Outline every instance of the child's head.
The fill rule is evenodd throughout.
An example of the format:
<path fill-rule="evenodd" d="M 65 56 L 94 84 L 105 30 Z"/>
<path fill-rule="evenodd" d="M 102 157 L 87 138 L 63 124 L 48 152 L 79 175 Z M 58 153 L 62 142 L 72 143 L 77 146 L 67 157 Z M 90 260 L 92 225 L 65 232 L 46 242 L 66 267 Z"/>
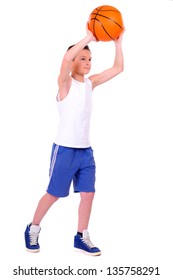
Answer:
<path fill-rule="evenodd" d="M 91 68 L 91 52 L 87 44 L 83 49 L 79 51 L 79 52 L 75 57 L 72 62 L 71 69 L 72 74 L 78 74 L 83 75 L 88 74 Z M 74 45 L 72 45 L 68 47 L 67 51 L 71 49 Z"/>

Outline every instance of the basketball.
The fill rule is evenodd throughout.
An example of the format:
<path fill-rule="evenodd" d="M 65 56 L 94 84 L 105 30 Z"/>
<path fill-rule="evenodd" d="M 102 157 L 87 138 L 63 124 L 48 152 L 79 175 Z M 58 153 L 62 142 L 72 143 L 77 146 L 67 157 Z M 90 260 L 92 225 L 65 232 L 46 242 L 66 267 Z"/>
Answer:
<path fill-rule="evenodd" d="M 121 13 L 119 10 L 112 6 L 107 5 L 103 5 L 96 8 L 92 11 L 89 17 L 88 24 L 88 28 L 93 34 L 97 40 L 98 41 L 109 41 L 117 39 L 120 35 L 124 29 L 123 21 Z"/>

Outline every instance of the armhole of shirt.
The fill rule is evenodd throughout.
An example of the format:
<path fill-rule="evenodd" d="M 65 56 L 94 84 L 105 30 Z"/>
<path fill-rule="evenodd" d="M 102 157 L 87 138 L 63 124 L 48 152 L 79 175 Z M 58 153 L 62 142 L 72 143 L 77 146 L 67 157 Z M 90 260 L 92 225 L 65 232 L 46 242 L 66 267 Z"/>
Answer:
<path fill-rule="evenodd" d="M 61 101 L 60 98 L 60 93 L 58 91 L 56 99 L 58 103 L 59 102 Z"/>

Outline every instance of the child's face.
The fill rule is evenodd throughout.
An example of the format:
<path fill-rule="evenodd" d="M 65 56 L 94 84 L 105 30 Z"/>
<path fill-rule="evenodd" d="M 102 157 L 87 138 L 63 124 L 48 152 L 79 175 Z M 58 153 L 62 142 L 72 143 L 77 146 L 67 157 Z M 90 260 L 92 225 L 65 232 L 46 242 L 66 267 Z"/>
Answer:
<path fill-rule="evenodd" d="M 75 58 L 73 62 L 72 63 L 72 72 L 75 73 L 82 75 L 88 74 L 91 68 L 91 52 L 88 50 L 84 50 L 86 49 L 82 50 L 81 50 Z"/>

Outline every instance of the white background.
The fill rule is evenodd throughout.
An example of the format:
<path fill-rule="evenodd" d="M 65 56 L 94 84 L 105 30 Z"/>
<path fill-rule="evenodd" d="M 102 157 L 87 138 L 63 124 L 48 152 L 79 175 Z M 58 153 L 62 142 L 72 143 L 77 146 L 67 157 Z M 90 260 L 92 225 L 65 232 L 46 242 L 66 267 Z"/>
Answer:
<path fill-rule="evenodd" d="M 28 268 L 32 266 L 40 268 L 50 268 L 54 267 L 65 268 L 69 265 L 74 268 L 96 268 L 104 271 L 94 278 L 100 279 L 115 278 L 106 274 L 106 267 L 111 266 L 159 266 L 161 276 L 140 276 L 140 279 L 172 279 L 172 210 L 173 133 L 172 129 L 173 115 L 173 84 L 172 80 L 173 66 L 173 42 L 172 38 L 173 16 L 173 2 L 169 0 L 145 0 L 87 1 L 23 0 L 9 1 L 0 1 L 0 109 L 1 135 L 0 142 L 1 228 L 1 253 L 3 262 L 1 274 L 9 279 L 33 279 L 33 276 L 17 277 L 12 275 L 13 269 L 19 267 Z M 37 254 L 30 254 L 25 251 L 23 234 L 27 223 L 31 221 L 38 201 L 45 192 L 47 186 L 49 163 L 52 143 L 56 132 L 57 116 L 55 99 L 57 90 L 57 77 L 63 54 L 69 45 L 77 42 L 85 36 L 85 26 L 90 13 L 94 8 L 104 4 L 115 6 L 121 11 L 126 29 L 123 41 L 125 68 L 124 72 L 109 82 L 95 89 L 93 98 L 94 108 L 92 117 L 91 140 L 97 164 L 96 194 L 89 229 L 92 242 L 102 249 L 102 256 L 95 258 L 73 252 L 73 237 L 76 232 L 79 197 L 71 192 L 70 196 L 57 202 L 50 210 L 43 220 L 40 236 L 41 252 Z M 112 65 L 114 57 L 113 43 L 94 42 L 89 45 L 92 51 L 93 63 L 91 74 L 99 72 Z M 121 276 L 121 279 L 134 279 L 135 276 Z M 90 279 L 92 276 L 80 276 L 84 279 Z M 52 278 L 48 275 L 45 279 Z"/>

